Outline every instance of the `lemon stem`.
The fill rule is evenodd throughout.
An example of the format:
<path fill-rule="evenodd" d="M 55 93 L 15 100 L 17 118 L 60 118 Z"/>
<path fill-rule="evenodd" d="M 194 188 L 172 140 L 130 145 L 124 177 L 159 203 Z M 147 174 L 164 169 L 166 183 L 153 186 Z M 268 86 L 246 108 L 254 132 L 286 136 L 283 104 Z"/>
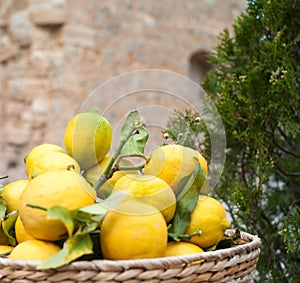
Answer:
<path fill-rule="evenodd" d="M 143 123 L 140 121 L 134 121 L 133 126 L 125 137 L 121 139 L 111 159 L 103 173 L 93 187 L 94 190 L 98 193 L 99 190 L 105 183 L 113 174 L 116 170 L 112 168 L 113 165 L 121 153 L 123 148 L 131 136 L 136 133 L 136 132 L 139 128 L 143 127 Z"/>
<path fill-rule="evenodd" d="M 34 208 L 42 210 L 47 211 L 48 209 L 42 206 L 32 204 L 28 204 L 27 202 L 26 206 L 33 208 Z"/>
<path fill-rule="evenodd" d="M 182 239 L 189 239 L 193 237 L 194 236 L 200 236 L 202 232 L 200 229 L 197 230 L 191 233 L 187 234 L 183 234 L 171 233 L 169 231 L 168 236 L 171 238 L 175 241 L 180 241 Z"/>
<path fill-rule="evenodd" d="M 118 156 L 117 161 L 116 159 L 115 165 L 112 169 L 113 172 L 117 171 L 136 170 L 142 170 L 140 169 L 144 168 L 146 162 L 147 163 L 149 159 L 143 154 L 133 154 L 131 155 L 122 155 Z M 141 158 L 145 160 L 145 163 L 140 164 L 136 165 L 126 166 L 120 166 L 121 159 L 128 158 L 129 157 L 136 157 Z"/>
<path fill-rule="evenodd" d="M 114 166 L 115 169 L 114 172 L 117 171 L 135 170 L 139 170 L 143 169 L 145 165 L 143 164 L 139 164 L 141 165 L 129 166 Z"/>
<path fill-rule="evenodd" d="M 8 178 L 8 175 L 0 177 L 0 180 Z"/>

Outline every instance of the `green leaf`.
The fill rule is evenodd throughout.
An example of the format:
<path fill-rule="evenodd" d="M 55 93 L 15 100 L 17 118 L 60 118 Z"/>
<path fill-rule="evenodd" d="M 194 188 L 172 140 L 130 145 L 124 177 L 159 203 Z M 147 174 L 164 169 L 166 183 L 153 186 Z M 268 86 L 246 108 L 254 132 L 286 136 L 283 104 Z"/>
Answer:
<path fill-rule="evenodd" d="M 88 213 L 96 215 L 102 215 L 107 213 L 108 211 L 108 209 L 102 206 L 101 203 L 97 203 L 84 207 L 80 208 L 79 210 L 82 212 Z"/>
<path fill-rule="evenodd" d="M 91 238 L 89 234 L 90 230 L 82 232 L 78 232 L 73 236 L 66 241 L 62 250 L 50 258 L 41 263 L 38 267 L 38 269 L 45 269 L 56 268 L 68 264 L 84 255 L 91 254 L 93 253 L 93 243 Z"/>
<path fill-rule="evenodd" d="M 68 251 L 68 247 L 65 245 L 62 250 L 61 250 L 57 253 L 48 259 L 42 262 L 37 268 L 38 269 L 45 269 L 56 268 L 65 265 L 69 263 L 65 258 L 67 255 Z"/>
<path fill-rule="evenodd" d="M 93 244 L 90 236 L 88 232 L 84 232 L 86 233 L 77 233 L 72 237 L 67 240 L 66 244 L 68 247 L 68 252 L 65 258 L 68 262 L 70 262 L 84 255 L 91 254 L 93 253 Z"/>
<path fill-rule="evenodd" d="M 5 251 L 7 252 L 0 253 L 0 257 L 4 257 L 8 256 L 11 252 L 12 251 Z"/>
<path fill-rule="evenodd" d="M 179 192 L 177 196 L 177 205 L 175 214 L 169 232 L 176 235 L 183 234 L 186 230 L 190 222 L 192 212 L 195 208 L 198 201 L 199 191 L 197 183 L 195 182 L 196 176 L 198 173 L 200 166 L 198 162 L 192 173 L 181 180 L 179 184 Z"/>
<path fill-rule="evenodd" d="M 77 210 L 68 210 L 67 208 L 60 206 L 53 206 L 47 209 L 48 213 L 48 217 L 51 219 L 57 219 L 61 220 L 64 224 L 68 232 L 68 234 L 70 237 L 73 233 L 75 226 L 75 219 L 77 212 Z"/>
<path fill-rule="evenodd" d="M 0 198 L 0 220 L 3 221 L 5 217 L 6 213 L 6 209 L 7 209 L 6 205 L 6 201 L 1 197 Z"/>
<path fill-rule="evenodd" d="M 5 219 L 2 223 L 2 228 L 7 238 L 8 242 L 11 246 L 16 246 L 17 243 L 15 237 L 15 233 L 14 229 L 15 225 L 15 222 L 19 214 L 17 211 L 15 211 L 7 215 L 7 219 Z"/>
<path fill-rule="evenodd" d="M 130 155 L 143 154 L 146 143 L 148 139 L 148 132 L 143 128 L 139 128 L 134 135 L 130 137 L 126 144 L 124 146 L 121 152 L 121 154 L 126 155 Z"/>
<path fill-rule="evenodd" d="M 76 216 L 75 221 L 80 225 L 84 224 L 87 225 L 91 222 L 95 222 L 93 221 L 99 222 L 99 218 L 98 215 L 94 215 L 83 211 L 78 210 L 76 214 Z"/>
<path fill-rule="evenodd" d="M 207 248 L 205 251 L 213 251 L 217 249 L 217 242 L 216 244 L 212 246 Z"/>
<path fill-rule="evenodd" d="M 126 194 L 124 192 L 120 191 L 116 190 L 118 191 L 114 191 L 108 198 L 101 202 L 90 205 L 79 209 L 82 213 L 83 212 L 95 215 L 102 215 L 104 216 L 109 210 L 114 209 L 119 206 L 120 203 L 126 198 Z"/>
<path fill-rule="evenodd" d="M 216 245 L 216 249 L 218 250 L 221 249 L 230 248 L 234 242 L 235 239 L 233 235 L 232 237 L 223 238 L 223 239 L 219 241 Z"/>
<path fill-rule="evenodd" d="M 148 139 L 148 134 L 144 127 L 139 127 L 134 133 L 134 129 L 139 125 L 143 123 L 142 122 L 139 115 L 137 111 L 133 111 L 128 114 L 126 121 L 122 127 L 119 143 L 116 148 L 118 148 L 123 142 L 130 134 L 131 133 L 133 133 L 130 137 L 126 142 L 121 151 L 121 155 L 131 155 L 144 153 L 144 149 L 147 141 Z"/>
<path fill-rule="evenodd" d="M 197 184 L 199 193 L 202 195 L 207 195 L 211 192 L 211 188 L 209 183 L 207 177 L 206 173 L 205 173 L 200 165 L 199 164 L 198 169 L 195 178 L 195 183 Z"/>

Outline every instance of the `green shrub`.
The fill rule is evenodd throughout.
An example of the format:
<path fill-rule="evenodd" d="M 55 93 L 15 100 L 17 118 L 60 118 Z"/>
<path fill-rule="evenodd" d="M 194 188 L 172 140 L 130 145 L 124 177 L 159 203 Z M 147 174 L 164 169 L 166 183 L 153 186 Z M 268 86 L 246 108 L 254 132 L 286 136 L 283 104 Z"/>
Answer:
<path fill-rule="evenodd" d="M 259 236 L 262 241 L 262 251 L 258 265 L 256 277 L 257 282 L 300 282 L 300 258 L 299 254 L 300 230 L 299 204 L 300 200 L 300 41 L 300 0 L 248 0 L 246 10 L 234 21 L 232 35 L 227 29 L 220 35 L 219 42 L 208 60 L 214 67 L 206 76 L 202 86 L 214 102 L 222 118 L 226 132 L 227 146 L 226 163 L 220 182 L 215 192 L 227 205 L 235 226 Z"/>

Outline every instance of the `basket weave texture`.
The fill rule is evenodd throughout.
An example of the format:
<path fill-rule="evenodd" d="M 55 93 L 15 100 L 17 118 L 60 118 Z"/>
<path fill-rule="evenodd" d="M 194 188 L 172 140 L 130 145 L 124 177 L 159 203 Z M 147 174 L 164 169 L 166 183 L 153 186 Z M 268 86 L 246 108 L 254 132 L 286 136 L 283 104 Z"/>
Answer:
<path fill-rule="evenodd" d="M 5 258 L 0 258 L 0 282 L 4 283 L 8 282 L 21 283 L 37 282 L 44 283 L 56 282 L 73 283 L 83 282 L 88 283 L 118 283 L 122 282 L 131 283 L 149 282 L 154 283 L 171 283 L 182 282 L 186 283 L 199 282 L 216 282 L 220 283 L 225 282 L 251 282 L 253 273 L 256 267 L 260 252 L 261 242 L 258 237 L 245 232 L 241 232 L 241 237 L 246 243 L 230 248 L 208 252 L 191 255 L 150 259 L 130 260 L 120 260 L 116 261 L 106 260 L 78 261 L 56 269 L 42 270 L 36 269 L 40 262 L 32 261 L 27 261 L 13 260 Z M 233 233 L 233 230 L 227 230 L 225 234 L 229 235 Z"/>

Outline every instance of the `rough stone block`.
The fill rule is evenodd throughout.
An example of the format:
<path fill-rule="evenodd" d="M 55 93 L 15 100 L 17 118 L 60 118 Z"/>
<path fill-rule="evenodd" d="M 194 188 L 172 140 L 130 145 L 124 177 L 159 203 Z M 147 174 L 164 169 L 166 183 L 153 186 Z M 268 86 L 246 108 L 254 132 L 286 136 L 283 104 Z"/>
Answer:
<path fill-rule="evenodd" d="M 84 48 L 94 48 L 95 46 L 95 30 L 91 27 L 87 25 L 83 25 L 73 24 L 71 25 L 67 25 L 65 29 L 64 43 L 68 46 L 78 46 Z"/>
<path fill-rule="evenodd" d="M 66 4 L 65 0 L 49 0 L 45 1 L 35 0 L 30 0 L 29 5 L 29 9 L 31 18 L 34 23 L 39 26 L 52 27 L 64 25 L 67 19 Z"/>
<path fill-rule="evenodd" d="M 48 95 L 49 91 L 49 81 L 46 79 L 28 78 L 24 78 L 20 77 L 22 78 L 14 78 L 7 80 L 7 93 L 9 93 L 10 97 L 10 99 L 14 99 L 19 101 L 23 101 L 25 103 L 31 102 L 33 98 L 38 97 L 43 97 Z"/>
<path fill-rule="evenodd" d="M 13 14 L 11 16 L 9 20 L 8 29 L 12 37 L 20 46 L 25 47 L 30 45 L 32 40 L 32 25 L 29 18 L 28 14 L 26 10 L 22 11 L 20 11 Z"/>
<path fill-rule="evenodd" d="M 6 130 L 7 142 L 9 144 L 16 146 L 21 146 L 26 144 L 29 142 L 31 134 L 30 128 L 25 126 L 24 124 L 22 125 L 21 126 L 14 122 L 8 121 L 7 121 L 5 125 Z"/>
<path fill-rule="evenodd" d="M 29 57 L 29 65 L 30 73 L 35 76 L 39 77 L 43 76 L 47 76 L 50 68 L 50 63 L 48 57 L 48 52 L 40 51 L 42 50 L 35 50 L 33 51 L 32 51 Z"/>
<path fill-rule="evenodd" d="M 9 37 L 5 35 L 4 35 L 0 37 L 0 62 L 4 62 L 15 56 L 18 50 L 16 46 L 12 43 Z"/>

